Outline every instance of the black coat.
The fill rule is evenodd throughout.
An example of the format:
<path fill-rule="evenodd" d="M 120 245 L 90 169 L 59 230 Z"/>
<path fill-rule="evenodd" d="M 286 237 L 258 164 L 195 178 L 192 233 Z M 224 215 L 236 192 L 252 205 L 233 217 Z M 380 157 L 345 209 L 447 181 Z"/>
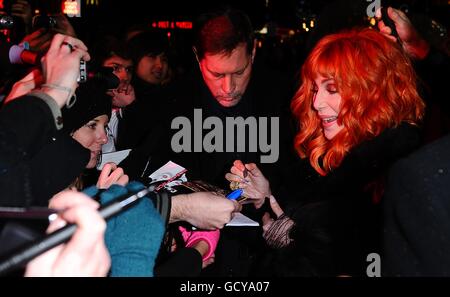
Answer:
<path fill-rule="evenodd" d="M 188 170 L 188 180 L 200 179 L 228 189 L 228 182 L 224 177 L 231 167 L 234 160 L 239 159 L 247 163 L 253 162 L 260 163 L 260 156 L 269 154 L 261 151 L 259 147 L 255 153 L 248 150 L 249 136 L 246 132 L 246 139 L 247 149 L 243 152 L 216 152 L 208 153 L 202 147 L 202 152 L 194 152 L 194 109 L 201 109 L 203 120 L 211 116 L 220 118 L 225 125 L 226 117 L 259 117 L 280 117 L 279 138 L 279 160 L 274 163 L 261 164 L 262 168 L 273 180 L 275 186 L 280 176 L 279 170 L 288 162 L 289 154 L 293 154 L 292 144 L 293 130 L 290 120 L 290 114 L 287 107 L 292 94 L 289 92 L 290 88 L 274 74 L 255 66 L 248 87 L 240 102 L 235 107 L 225 108 L 219 105 L 204 82 L 199 71 L 195 71 L 172 86 L 172 91 L 169 95 L 170 104 L 160 111 L 160 125 L 147 139 L 145 144 L 133 152 L 122 164 L 126 172 L 134 178 L 140 177 L 145 166 L 148 165 L 146 175 L 157 169 L 171 159 Z M 170 128 L 172 120 L 179 116 L 184 116 L 190 120 L 192 131 L 191 152 L 174 153 L 171 145 L 172 136 L 180 130 Z M 203 138 L 209 131 L 205 129 L 202 134 Z M 235 132 L 234 142 L 236 146 L 237 141 Z"/>
<path fill-rule="evenodd" d="M 61 132 L 56 129 L 51 111 L 47 104 L 42 100 L 33 96 L 24 96 L 5 105 L 0 111 L 0 206 L 46 206 L 51 197 L 68 186 L 83 170 L 89 159 L 89 151 L 84 148 L 69 135 Z"/>
<path fill-rule="evenodd" d="M 411 152 L 420 144 L 419 129 L 407 124 L 403 124 L 396 128 L 384 130 L 378 137 L 364 142 L 354 148 L 344 159 L 340 166 L 323 178 L 309 165 L 309 160 L 301 160 L 289 170 L 290 174 L 285 179 L 285 184 L 275 196 L 286 213 L 296 223 L 290 232 L 290 237 L 295 240 L 288 247 L 277 250 L 270 250 L 264 255 L 258 268 L 259 273 L 274 274 L 279 276 L 294 275 L 326 275 L 335 276 L 341 274 L 364 275 L 367 265 L 366 258 L 369 253 L 379 252 L 381 226 L 380 221 L 380 206 L 373 201 L 368 185 L 379 180 L 394 161 Z"/>
<path fill-rule="evenodd" d="M 167 111 L 167 107 L 171 108 L 169 92 L 170 86 L 153 85 L 136 78 L 132 83 L 135 90 L 136 101 L 122 109 L 122 117 L 119 121 L 116 150 L 130 149 L 134 149 L 142 145 L 147 137 L 154 137 L 157 130 Z"/>
<path fill-rule="evenodd" d="M 382 266 L 382 276 L 450 276 L 450 135 L 447 135 L 399 161 L 394 165 L 389 175 L 384 203 L 384 221 Z"/>

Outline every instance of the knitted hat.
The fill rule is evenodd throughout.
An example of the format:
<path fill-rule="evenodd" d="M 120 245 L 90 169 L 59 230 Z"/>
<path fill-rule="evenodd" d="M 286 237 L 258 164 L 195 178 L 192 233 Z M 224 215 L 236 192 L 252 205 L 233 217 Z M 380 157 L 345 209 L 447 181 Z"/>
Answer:
<path fill-rule="evenodd" d="M 96 79 L 91 79 L 86 82 L 80 84 L 76 91 L 76 103 L 70 108 L 65 107 L 62 109 L 63 123 L 63 130 L 69 133 L 71 133 L 77 130 L 95 118 L 102 115 L 107 115 L 110 120 L 112 106 L 111 97 L 106 94 L 107 88 L 105 87 L 105 83 Z"/>

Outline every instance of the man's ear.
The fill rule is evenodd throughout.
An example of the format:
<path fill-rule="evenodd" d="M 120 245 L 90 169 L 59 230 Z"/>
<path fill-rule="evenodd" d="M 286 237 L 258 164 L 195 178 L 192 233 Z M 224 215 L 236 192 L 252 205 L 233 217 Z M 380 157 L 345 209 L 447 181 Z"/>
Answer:
<path fill-rule="evenodd" d="M 196 58 L 197 62 L 200 64 L 199 58 L 197 52 L 196 48 L 195 47 L 194 45 L 192 48 L 192 49 Z"/>

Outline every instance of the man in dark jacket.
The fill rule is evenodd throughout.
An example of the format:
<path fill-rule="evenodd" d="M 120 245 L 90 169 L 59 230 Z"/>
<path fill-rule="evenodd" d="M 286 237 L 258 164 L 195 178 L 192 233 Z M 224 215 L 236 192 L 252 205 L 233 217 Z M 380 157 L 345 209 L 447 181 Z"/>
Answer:
<path fill-rule="evenodd" d="M 384 206 L 384 224 L 383 241 L 384 253 L 381 259 L 382 276 L 450 276 L 450 255 L 448 251 L 450 244 L 450 190 L 449 186 L 450 182 L 449 168 L 450 160 L 450 136 L 448 135 L 422 148 L 408 157 L 401 160 L 392 168 L 389 177 Z"/>
<path fill-rule="evenodd" d="M 195 70 L 182 80 L 178 80 L 173 86 L 169 105 L 162 111 L 163 117 L 158 116 L 163 122 L 157 137 L 158 131 L 148 137 L 145 144 L 123 164 L 130 176 L 146 176 L 170 160 L 188 169 L 188 179 L 200 179 L 228 189 L 228 182 L 223 178 L 232 166 L 234 160 L 240 159 L 247 163 L 251 162 L 262 163 L 262 168 L 276 181 L 279 176 L 276 171 L 286 159 L 291 146 L 292 136 L 288 118 L 288 104 L 291 97 L 290 90 L 277 74 L 255 64 L 256 44 L 251 23 L 247 15 L 239 11 L 229 9 L 203 15 L 199 18 L 193 49 L 201 71 Z M 145 173 L 143 171 L 149 155 L 151 159 Z"/>
<path fill-rule="evenodd" d="M 287 114 L 289 100 L 291 96 L 289 89 L 276 74 L 255 65 L 256 45 L 252 26 L 247 15 L 240 11 L 227 9 L 201 16 L 197 22 L 193 49 L 201 71 L 196 70 L 183 80 L 179 80 L 173 87 L 174 92 L 170 95 L 172 104 L 161 112 L 164 116 L 161 128 L 148 137 L 144 145 L 132 152 L 126 161 L 120 164 L 132 178 L 145 177 L 170 160 L 186 168 L 188 180 L 203 180 L 227 190 L 229 184 L 225 176 L 232 166 L 234 161 L 239 159 L 246 163 L 254 162 L 260 164 L 264 171 L 273 179 L 275 188 L 284 163 L 287 162 L 292 136 Z M 246 231 L 226 228 L 223 232 L 216 253 L 216 264 L 209 267 L 211 275 L 247 275 L 247 265 L 252 252 L 247 246 L 253 245 L 257 248 L 260 236 L 256 229 Z M 250 207 L 246 215 L 257 215 Z"/>

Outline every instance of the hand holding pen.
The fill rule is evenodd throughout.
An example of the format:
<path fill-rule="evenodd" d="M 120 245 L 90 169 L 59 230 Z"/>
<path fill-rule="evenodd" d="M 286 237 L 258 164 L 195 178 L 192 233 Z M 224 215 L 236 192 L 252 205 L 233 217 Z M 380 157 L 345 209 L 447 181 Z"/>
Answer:
<path fill-rule="evenodd" d="M 235 189 L 243 189 L 243 196 L 251 200 L 254 204 L 256 208 L 260 208 L 264 203 L 265 198 L 271 195 L 270 185 L 268 181 L 264 176 L 257 166 L 253 163 L 249 163 L 244 165 L 241 160 L 235 160 L 229 174 L 225 174 L 225 178 L 230 181 L 230 188 Z"/>

